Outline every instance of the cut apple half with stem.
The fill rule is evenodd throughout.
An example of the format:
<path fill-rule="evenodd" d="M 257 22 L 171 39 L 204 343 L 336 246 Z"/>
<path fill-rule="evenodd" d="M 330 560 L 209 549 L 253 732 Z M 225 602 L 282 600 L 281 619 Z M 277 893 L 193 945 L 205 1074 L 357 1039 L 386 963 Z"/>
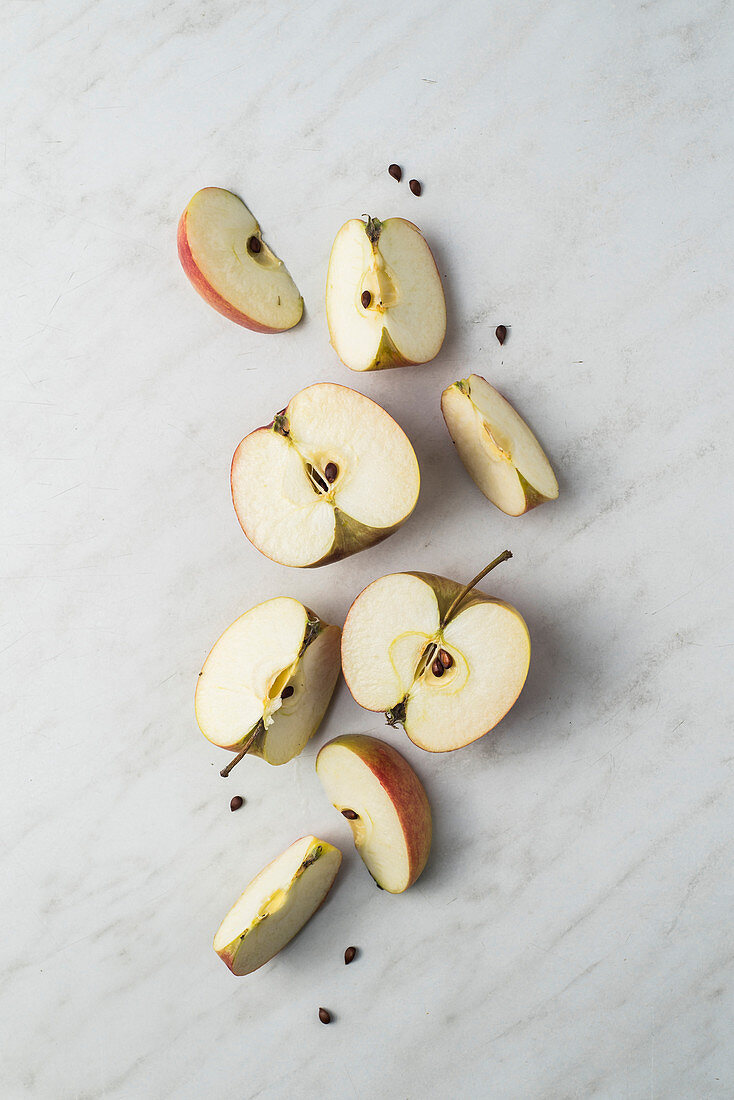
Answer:
<path fill-rule="evenodd" d="M 221 773 L 224 777 L 248 753 L 275 765 L 284 764 L 300 753 L 320 726 L 339 676 L 339 628 L 325 623 L 298 601 L 289 597 L 275 597 L 250 609 L 227 628 L 212 648 L 199 675 L 195 697 L 196 718 L 203 735 L 214 744 L 238 754 Z"/>
<path fill-rule="evenodd" d="M 253 972 L 271 959 L 290 942 L 314 914 L 327 896 L 341 864 L 342 855 L 337 847 L 309 835 L 294 842 L 256 876 L 224 918 L 214 938 L 213 948 L 234 975 L 241 976 Z"/>
<path fill-rule="evenodd" d="M 420 485 L 419 466 L 411 443 L 392 417 L 376 403 L 350 388 L 330 383 L 317 383 L 299 392 L 268 426 L 253 431 L 236 447 L 231 470 L 231 485 L 234 508 L 243 531 L 256 548 L 275 561 L 292 567 L 309 567 L 327 564 L 369 547 L 389 536 L 409 517 L 417 502 Z"/>
<path fill-rule="evenodd" d="M 303 311 L 303 300 L 294 282 L 283 263 L 263 240 L 258 223 L 246 205 L 230 191 L 217 187 L 207 187 L 197 192 L 189 202 L 180 219 L 178 229 L 178 251 L 183 269 L 197 292 L 219 313 L 242 326 L 261 333 L 276 333 L 292 328 L 300 321 Z"/>
<path fill-rule="evenodd" d="M 320 749 L 316 762 L 316 770 L 327 796 L 347 820 L 352 830 L 355 846 L 371 875 L 382 889 L 392 893 L 401 893 L 414 883 L 424 869 L 430 850 L 432 834 L 432 821 L 429 803 L 423 786 L 410 764 L 388 743 L 368 735 L 344 735 L 329 742 Z"/>
<path fill-rule="evenodd" d="M 365 220 L 353 219 L 345 223 L 339 231 L 332 248 L 327 276 L 326 311 L 332 345 L 345 365 L 354 371 L 367 371 L 428 362 L 438 354 L 446 332 L 446 309 L 442 283 L 431 251 L 419 229 L 412 223 L 401 218 L 393 218 L 382 221 L 368 216 Z"/>
<path fill-rule="evenodd" d="M 460 459 L 474 482 L 486 497 L 507 515 L 518 516 L 544 502 L 556 499 L 559 493 L 557 480 L 543 449 L 530 428 L 506 399 L 481 376 L 471 375 L 448 387 L 442 394 L 441 405 L 444 418 Z"/>
<path fill-rule="evenodd" d="M 512 555 L 506 550 L 467 585 L 423 572 L 390 574 L 373 582 L 356 598 L 347 615 L 342 637 L 342 670 L 355 701 L 370 711 L 384 711 L 390 724 L 402 723 L 409 738 L 419 747 L 436 753 L 461 748 L 490 731 L 508 712 L 520 694 L 529 669 L 530 639 L 526 624 L 517 609 L 474 588 L 489 571 Z"/>

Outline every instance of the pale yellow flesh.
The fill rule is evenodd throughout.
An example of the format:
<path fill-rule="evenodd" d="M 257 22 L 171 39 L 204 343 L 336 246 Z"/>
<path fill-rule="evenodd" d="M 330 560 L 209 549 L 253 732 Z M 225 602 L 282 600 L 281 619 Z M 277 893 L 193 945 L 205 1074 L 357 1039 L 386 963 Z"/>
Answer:
<path fill-rule="evenodd" d="M 338 810 L 351 809 L 359 815 L 358 819 L 348 821 L 353 833 L 355 845 L 369 872 L 382 888 L 395 894 L 406 890 L 410 880 L 410 866 L 404 831 L 392 800 L 373 772 L 357 753 L 339 744 L 329 744 L 322 749 L 317 760 L 317 772 L 327 796 Z"/>
<path fill-rule="evenodd" d="M 431 251 L 417 227 L 399 217 L 384 222 L 375 248 L 368 239 L 363 221 L 354 218 L 341 227 L 333 245 L 327 278 L 326 309 L 332 344 L 343 362 L 356 372 L 386 366 L 427 362 L 438 354 L 444 338 L 446 326 L 446 309 L 442 285 Z M 365 290 L 371 294 L 370 305 L 364 306 L 361 299 Z M 381 347 L 386 358 L 386 362 L 376 362 Z M 384 332 L 389 338 L 386 344 L 394 350 L 385 352 Z M 389 361 L 396 354 L 398 361 Z"/>
<path fill-rule="evenodd" d="M 257 969 L 279 952 L 300 930 L 320 906 L 333 883 L 341 862 L 341 851 L 311 835 L 295 842 L 255 877 L 223 920 L 214 938 L 214 951 L 233 957 L 231 968 L 236 975 L 244 975 Z M 303 864 L 318 853 L 318 858 L 304 869 Z"/>
<path fill-rule="evenodd" d="M 558 484 L 550 464 L 533 432 L 510 404 L 483 377 L 472 375 L 462 382 L 448 387 L 442 395 L 442 409 L 447 426 L 461 460 L 473 480 L 488 499 L 507 514 L 515 516 L 522 514 L 532 502 L 527 495 L 530 489 L 535 499 L 554 500 L 558 495 Z"/>
<path fill-rule="evenodd" d="M 239 198 L 227 190 L 213 187 L 198 191 L 188 205 L 186 215 L 186 237 L 194 261 L 206 280 L 221 297 L 238 311 L 258 324 L 275 329 L 289 329 L 299 322 L 303 309 L 303 301 L 296 286 L 284 265 L 263 242 L 260 252 L 256 254 L 248 250 L 247 243 L 251 236 L 260 237 L 260 228 L 255 218 Z"/>
<path fill-rule="evenodd" d="M 290 429 L 287 437 L 269 429 L 261 429 L 246 437 L 237 449 L 232 469 L 232 493 L 239 520 L 251 541 L 266 555 L 289 566 L 306 566 L 319 561 L 331 551 L 335 535 L 335 509 L 370 528 L 389 529 L 402 523 L 412 511 L 418 498 L 420 476 L 416 455 L 404 432 L 381 406 L 351 389 L 327 382 L 308 387 L 295 396 L 284 412 Z M 326 493 L 315 489 L 308 471 L 308 463 L 323 477 L 327 464 L 334 463 L 340 472 Z"/>

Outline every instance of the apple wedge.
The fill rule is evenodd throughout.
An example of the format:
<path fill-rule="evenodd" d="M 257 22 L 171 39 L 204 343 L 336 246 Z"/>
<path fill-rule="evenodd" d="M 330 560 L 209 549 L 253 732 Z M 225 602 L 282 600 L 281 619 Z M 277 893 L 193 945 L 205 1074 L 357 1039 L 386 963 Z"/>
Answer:
<path fill-rule="evenodd" d="M 512 707 L 524 685 L 529 666 L 530 640 L 526 624 L 517 609 L 474 588 L 488 571 L 512 555 L 507 550 L 466 586 L 442 577 L 419 572 L 391 574 L 374 581 L 355 600 L 348 613 L 342 636 L 342 670 L 355 701 L 368 710 L 384 711 L 390 724 L 402 723 L 409 738 L 419 747 L 436 753 L 462 748 L 491 730 Z"/>
<path fill-rule="evenodd" d="M 401 893 L 414 883 L 424 869 L 430 851 L 432 832 L 431 811 L 424 788 L 411 766 L 390 744 L 368 735 L 344 735 L 329 742 L 320 750 L 316 762 L 316 770 L 327 795 L 334 805 L 347 819 L 352 829 L 356 848 L 370 873 L 381 888 L 392 893 Z"/>
<path fill-rule="evenodd" d="M 269 425 L 250 433 L 238 446 L 232 462 L 231 481 L 233 504 L 242 529 L 254 546 L 276 562 L 293 567 L 312 567 L 338 560 L 385 539 L 407 519 L 417 502 L 421 478 L 414 450 L 401 428 L 379 405 L 350 388 L 330 383 L 318 383 L 300 391 Z"/>
<path fill-rule="evenodd" d="M 294 842 L 255 877 L 223 920 L 214 938 L 213 949 L 237 977 L 251 973 L 266 963 L 288 944 L 320 907 L 331 887 L 341 864 L 341 851 L 330 844 L 310 835 Z"/>
<path fill-rule="evenodd" d="M 331 252 L 327 277 L 326 310 L 332 345 L 345 365 L 354 371 L 367 371 L 428 362 L 438 354 L 446 332 L 446 308 L 441 279 L 429 246 L 417 226 L 401 218 L 391 218 L 382 222 L 374 218 L 349 220 L 339 230 Z"/>
<path fill-rule="evenodd" d="M 287 269 L 262 239 L 259 225 L 245 204 L 231 192 L 217 187 L 206 187 L 195 194 L 181 216 L 178 228 L 178 251 L 183 269 L 196 290 L 219 313 L 242 326 L 261 333 L 276 333 L 292 328 L 300 321 L 303 311 L 303 300 Z"/>
<path fill-rule="evenodd" d="M 225 776 L 247 752 L 274 765 L 283 765 L 301 752 L 323 719 L 339 675 L 339 628 L 325 623 L 297 600 L 279 596 L 253 607 L 227 628 L 209 653 L 198 679 L 195 700 L 196 719 L 203 734 L 212 743 L 238 754 L 222 772 Z"/>
<path fill-rule="evenodd" d="M 472 375 L 454 383 L 443 392 L 441 402 L 443 416 L 460 458 L 471 478 L 486 497 L 507 515 L 518 516 L 544 502 L 556 499 L 559 493 L 558 483 L 548 460 L 533 432 L 511 405 L 481 376 Z"/>

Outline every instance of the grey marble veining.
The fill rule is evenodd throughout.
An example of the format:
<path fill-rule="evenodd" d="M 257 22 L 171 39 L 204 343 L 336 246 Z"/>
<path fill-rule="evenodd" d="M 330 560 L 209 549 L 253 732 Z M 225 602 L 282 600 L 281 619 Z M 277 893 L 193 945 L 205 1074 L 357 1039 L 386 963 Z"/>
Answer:
<path fill-rule="evenodd" d="M 0 17 L 5 50 L 0 167 L 3 246 L 2 486 L 0 652 L 3 756 L 0 843 L 0 1091 L 4 1098 L 141 1098 L 490 1097 L 494 1100 L 717 1100 L 733 1093 L 732 1019 L 731 392 L 734 131 L 731 127 L 732 6 L 725 2 L 568 3 L 281 3 L 5 2 Z M 223 757 L 198 734 L 191 707 L 196 672 L 218 632 L 251 604 L 283 591 L 340 624 L 355 593 L 381 573 L 411 567 L 467 578 L 506 545 L 515 553 L 490 586 L 524 612 L 535 647 L 525 693 L 493 735 L 453 755 L 431 757 L 357 707 L 343 684 L 316 743 L 282 770 L 249 760 L 225 783 L 217 775 Z M 241 535 L 229 501 L 228 466 L 238 440 L 318 378 L 351 384 L 387 406 L 413 439 L 422 469 L 422 496 L 413 518 L 385 544 L 321 571 L 292 571 L 262 559 Z M 352 376 L 329 348 L 322 296 L 329 248 L 340 223 L 364 212 L 413 218 L 427 234 L 444 277 L 450 318 L 445 348 L 432 366 Z M 312 772 L 318 743 L 344 731 L 369 731 L 394 741 L 423 777 L 436 814 L 433 859 L 415 888 L 395 898 L 375 890 Z M 294 276 L 307 302 L 304 322 L 282 337 L 256 336 L 222 320 L 192 293 L 175 258 L 175 221 L 193 191 L 212 182 L 241 192 Z M 559 473 L 560 501 L 513 521 L 487 504 L 460 468 L 438 410 L 441 388 L 472 371 L 487 375 L 534 424 Z M 237 982 L 213 955 L 209 941 L 228 906 L 262 863 L 307 830 L 342 845 L 346 865 L 323 911 L 277 960 Z M 393 159 L 425 184 L 419 200 L 385 173 Z M 340 959 L 349 942 L 362 952 L 347 970 Z M 330 1029 L 317 1023 L 318 1004 L 334 1011 Z M 503 349 L 492 335 L 498 322 L 511 327 Z M 247 799 L 237 815 L 227 809 L 233 792 Z"/>

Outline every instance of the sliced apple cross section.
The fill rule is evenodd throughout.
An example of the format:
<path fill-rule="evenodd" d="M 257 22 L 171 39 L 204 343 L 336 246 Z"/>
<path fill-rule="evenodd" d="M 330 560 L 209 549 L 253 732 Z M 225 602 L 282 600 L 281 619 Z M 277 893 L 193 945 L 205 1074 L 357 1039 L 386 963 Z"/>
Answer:
<path fill-rule="evenodd" d="M 223 920 L 214 938 L 213 949 L 235 975 L 240 976 L 251 973 L 267 962 L 292 940 L 322 904 L 333 883 L 341 863 L 341 852 L 333 846 L 312 836 L 306 836 L 293 843 L 254 878 Z"/>
<path fill-rule="evenodd" d="M 467 745 L 493 728 L 512 707 L 524 685 L 529 666 L 530 642 L 526 624 L 515 607 L 475 590 L 476 578 L 468 587 L 436 575 L 416 572 L 387 575 L 372 583 L 354 601 L 347 616 L 342 637 L 342 668 L 348 686 L 355 700 L 366 709 L 385 712 L 391 724 L 402 723 L 411 741 L 428 751 L 443 752 Z M 492 565 L 511 555 L 506 551 Z"/>
<path fill-rule="evenodd" d="M 299 392 L 269 426 L 254 431 L 239 444 L 232 461 L 231 482 L 234 507 L 245 535 L 261 552 L 281 564 L 298 567 L 318 566 L 337 560 L 383 540 L 406 520 L 417 503 L 421 476 L 414 450 L 400 427 L 378 404 L 349 388 L 329 383 L 317 383 Z"/>
<path fill-rule="evenodd" d="M 482 376 L 472 375 L 449 386 L 442 394 L 441 405 L 446 424 L 462 462 L 475 483 L 488 499 L 508 515 L 517 516 L 544 502 L 558 498 L 558 483 L 549 462 L 533 432 L 512 406 Z"/>
<path fill-rule="evenodd" d="M 326 309 L 332 345 L 346 366 L 356 371 L 373 370 L 427 362 L 436 356 L 442 345 L 446 328 L 446 308 L 441 280 L 428 244 L 416 226 L 400 217 L 383 221 L 373 218 L 365 220 L 353 219 L 342 225 L 333 245 L 327 274 Z"/>
<path fill-rule="evenodd" d="M 424 788 L 411 766 L 390 744 L 368 735 L 344 735 L 329 742 L 320 750 L 316 763 L 316 770 L 328 797 L 348 821 L 353 833 L 355 845 L 368 870 L 380 887 L 392 893 L 401 893 L 416 880 L 424 868 L 430 851 L 432 828 L 430 807 Z"/>
<path fill-rule="evenodd" d="M 264 333 L 282 332 L 296 325 L 303 314 L 303 301 L 293 280 L 282 262 L 263 241 L 258 223 L 244 203 L 229 191 L 216 187 L 207 187 L 197 192 L 190 201 L 180 219 L 178 230 L 178 251 L 183 268 L 192 284 L 201 296 L 222 315 L 249 329 Z"/>
<path fill-rule="evenodd" d="M 259 605 L 239 617 L 221 636 L 206 659 L 198 680 L 195 699 L 196 718 L 202 732 L 212 743 L 235 752 L 245 750 L 275 765 L 283 764 L 299 754 L 316 731 L 325 713 L 339 674 L 339 628 L 324 623 L 298 601 L 289 597 L 277 597 Z"/>

